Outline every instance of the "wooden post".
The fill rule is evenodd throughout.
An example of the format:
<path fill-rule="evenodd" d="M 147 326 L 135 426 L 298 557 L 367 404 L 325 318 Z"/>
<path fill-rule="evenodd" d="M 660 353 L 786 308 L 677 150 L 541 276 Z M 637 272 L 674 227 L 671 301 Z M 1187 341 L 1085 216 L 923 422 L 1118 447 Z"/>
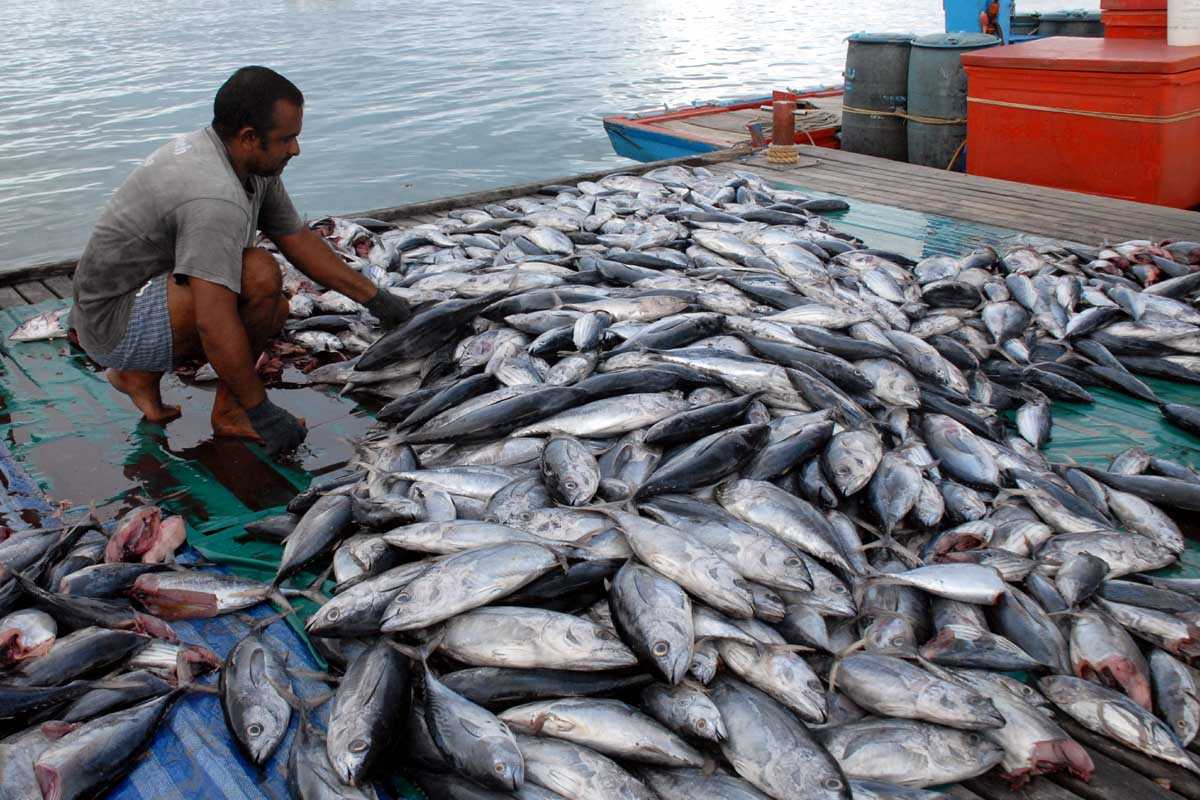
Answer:
<path fill-rule="evenodd" d="M 798 153 L 795 143 L 795 114 L 797 105 L 794 100 L 776 99 L 773 103 L 773 123 L 771 144 L 767 153 L 768 162 L 778 164 L 798 164 Z"/>

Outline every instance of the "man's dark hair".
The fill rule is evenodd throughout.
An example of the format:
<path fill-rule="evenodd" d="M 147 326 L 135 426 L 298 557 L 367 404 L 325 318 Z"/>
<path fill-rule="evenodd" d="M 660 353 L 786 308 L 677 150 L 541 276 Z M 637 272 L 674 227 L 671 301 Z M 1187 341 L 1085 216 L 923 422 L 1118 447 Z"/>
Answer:
<path fill-rule="evenodd" d="M 212 127 L 223 140 L 231 140 L 243 127 L 250 126 L 265 143 L 268 131 L 272 128 L 275 103 L 281 99 L 302 107 L 304 100 L 302 93 L 291 81 L 271 69 L 260 66 L 246 66 L 237 70 L 217 91 L 214 102 Z"/>

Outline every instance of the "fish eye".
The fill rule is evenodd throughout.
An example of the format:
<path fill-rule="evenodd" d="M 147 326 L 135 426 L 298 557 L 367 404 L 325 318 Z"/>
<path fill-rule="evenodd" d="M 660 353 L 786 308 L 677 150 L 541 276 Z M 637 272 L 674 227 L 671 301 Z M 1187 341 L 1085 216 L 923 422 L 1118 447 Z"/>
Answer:
<path fill-rule="evenodd" d="M 402 592 L 397 594 L 395 600 L 401 602 L 407 602 L 411 599 L 410 595 L 406 592 Z"/>
<path fill-rule="evenodd" d="M 707 728 L 707 721 L 704 719 L 699 719 L 696 723 L 696 727 L 702 730 Z"/>
<path fill-rule="evenodd" d="M 497 774 L 504 774 L 507 770 L 507 766 L 503 763 L 498 762 L 494 764 L 494 769 Z"/>
<path fill-rule="evenodd" d="M 831 777 L 824 780 L 822 785 L 829 790 L 838 790 L 842 788 L 843 784 L 841 780 L 833 777 Z"/>
<path fill-rule="evenodd" d="M 368 747 L 368 743 L 361 739 L 354 739 L 349 746 L 349 750 L 353 753 L 360 753 L 365 751 Z"/>
<path fill-rule="evenodd" d="M 332 608 L 328 610 L 327 615 L 326 615 L 329 620 L 334 621 L 338 620 L 341 616 L 340 610 L 336 608 Z"/>
<path fill-rule="evenodd" d="M 790 567 L 794 567 L 798 566 L 802 563 L 801 559 L 793 557 L 785 560 L 784 565 Z"/>
<path fill-rule="evenodd" d="M 895 647 L 899 647 L 903 645 L 904 641 L 902 637 L 897 635 L 890 640 L 890 644 Z"/>
<path fill-rule="evenodd" d="M 847 590 L 845 586 L 841 585 L 835 585 L 831 590 L 836 594 L 846 594 Z"/>
<path fill-rule="evenodd" d="M 519 518 L 523 521 L 528 522 L 532 520 L 534 515 L 531 511 L 525 511 L 520 513 Z"/>
<path fill-rule="evenodd" d="M 252 737 L 256 737 L 262 734 L 264 729 L 262 725 L 258 723 L 251 723 L 246 730 L 247 734 Z"/>
<path fill-rule="evenodd" d="M 657 657 L 664 657 L 670 652 L 670 644 L 661 640 L 654 643 L 651 650 L 652 654 Z"/>
<path fill-rule="evenodd" d="M 966 737 L 969 744 L 974 745 L 978 744 L 981 738 L 976 734 L 972 733 Z"/>

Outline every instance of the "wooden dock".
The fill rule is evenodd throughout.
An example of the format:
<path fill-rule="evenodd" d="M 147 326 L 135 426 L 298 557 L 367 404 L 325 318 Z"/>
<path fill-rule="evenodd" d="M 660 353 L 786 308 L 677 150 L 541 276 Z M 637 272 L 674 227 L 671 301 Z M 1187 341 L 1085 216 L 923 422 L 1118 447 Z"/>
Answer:
<path fill-rule="evenodd" d="M 836 150 L 800 145 L 800 164 L 782 167 L 768 163 L 763 155 L 742 147 L 668 161 L 642 163 L 402 205 L 343 214 L 348 217 L 368 216 L 408 226 L 429 222 L 446 211 L 536 194 L 545 186 L 598 179 L 611 174 L 638 174 L 669 164 L 702 165 L 720 174 L 746 170 L 779 184 L 916 212 L 1003 228 L 1026 234 L 1095 246 L 1137 239 L 1200 241 L 1200 213 L 957 173 Z M 75 259 L 20 267 L 0 268 L 0 308 L 70 297 L 70 276 L 75 266 Z"/>
<path fill-rule="evenodd" d="M 545 186 L 598 179 L 612 173 L 642 173 L 670 163 L 702 165 L 720 174 L 746 170 L 786 185 L 904 209 L 1094 245 L 1137 238 L 1200 240 L 1200 214 L 947 172 L 838 151 L 801 146 L 801 164 L 783 168 L 767 164 L 764 158 L 741 148 L 666 162 L 634 164 L 617 169 L 569 176 L 389 208 L 352 213 L 344 216 L 371 216 L 407 227 L 429 223 L 447 211 L 536 194 Z M 1134 752 L 1068 722 L 1064 725 L 1088 752 L 1098 769 L 1090 785 L 1065 775 L 1038 778 L 1017 791 L 992 774 L 949 789 L 958 800 L 1200 800 L 1200 777 L 1183 769 Z M 74 260 L 0 270 L 0 309 L 70 297 Z"/>

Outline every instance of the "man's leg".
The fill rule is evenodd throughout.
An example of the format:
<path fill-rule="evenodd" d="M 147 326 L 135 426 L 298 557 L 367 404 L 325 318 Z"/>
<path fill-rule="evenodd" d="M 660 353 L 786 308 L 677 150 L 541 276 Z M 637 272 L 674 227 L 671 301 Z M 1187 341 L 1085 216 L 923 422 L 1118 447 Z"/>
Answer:
<path fill-rule="evenodd" d="M 129 396 L 137 409 L 151 422 L 163 424 L 181 415 L 181 407 L 174 405 L 167 405 L 163 403 L 160 390 L 160 382 L 164 372 L 136 370 L 120 370 L 109 368 L 106 372 L 107 379 L 114 388 Z"/>
<path fill-rule="evenodd" d="M 243 252 L 242 288 L 238 303 L 238 313 L 245 327 L 255 362 L 270 340 L 279 333 L 288 315 L 288 304 L 282 293 L 282 278 L 278 264 L 268 252 L 260 248 L 249 248 Z M 215 435 L 258 439 L 244 410 L 225 384 L 220 381 L 212 411 L 212 423 Z"/>
<path fill-rule="evenodd" d="M 160 380 L 164 373 L 160 370 L 126 369 L 109 368 L 106 372 L 107 379 L 114 388 L 130 397 L 135 406 L 149 421 L 162 424 L 180 415 L 181 411 L 178 406 L 164 404 L 160 393 Z M 165 331 L 148 321 L 146 329 L 142 334 L 147 337 L 147 341 L 139 341 L 137 346 L 165 346 Z M 148 300 L 150 304 L 137 312 L 149 320 L 159 320 L 160 324 L 166 321 L 161 319 L 164 309 L 156 305 L 152 295 Z M 170 280 L 166 277 L 168 300 L 166 312 L 170 314 L 169 299 Z M 153 291 L 163 292 L 160 283 Z M 157 335 L 149 331 L 162 331 Z"/>

